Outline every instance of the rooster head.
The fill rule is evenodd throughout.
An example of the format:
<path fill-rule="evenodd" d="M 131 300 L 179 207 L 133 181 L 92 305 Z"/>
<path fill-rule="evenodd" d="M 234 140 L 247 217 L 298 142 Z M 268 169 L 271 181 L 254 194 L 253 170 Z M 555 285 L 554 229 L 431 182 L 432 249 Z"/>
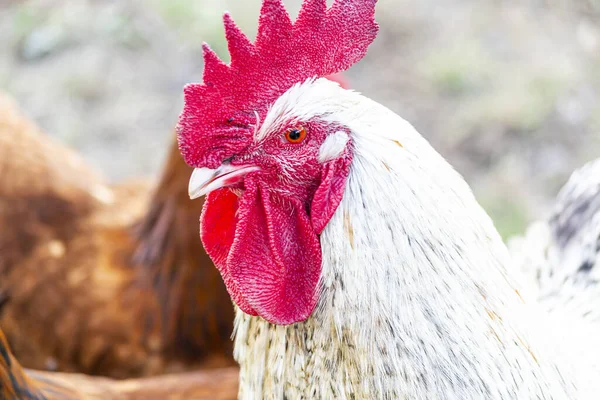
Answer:
<path fill-rule="evenodd" d="M 201 237 L 206 250 L 221 273 L 227 288 L 237 306 L 247 314 L 260 316 L 272 323 L 284 325 L 302 321 L 309 317 L 317 302 L 322 260 L 319 235 L 335 212 L 342 198 L 352 159 L 352 141 L 348 129 L 327 119 L 327 115 L 336 111 L 335 104 L 324 104 L 302 95 L 304 84 L 330 77 L 322 90 L 342 91 L 339 78 L 331 76 L 345 70 L 361 59 L 376 35 L 378 28 L 374 20 L 375 0 L 336 0 L 329 9 L 325 0 L 305 0 L 294 24 L 280 0 L 263 0 L 256 43 L 251 43 L 226 13 L 224 20 L 231 60 L 230 65 L 224 64 L 208 46 L 204 45 L 205 66 L 202 84 L 190 84 L 184 90 L 185 104 L 178 127 L 179 148 L 187 163 L 195 168 L 190 183 L 190 196 L 194 198 L 208 194 L 201 217 Z"/>

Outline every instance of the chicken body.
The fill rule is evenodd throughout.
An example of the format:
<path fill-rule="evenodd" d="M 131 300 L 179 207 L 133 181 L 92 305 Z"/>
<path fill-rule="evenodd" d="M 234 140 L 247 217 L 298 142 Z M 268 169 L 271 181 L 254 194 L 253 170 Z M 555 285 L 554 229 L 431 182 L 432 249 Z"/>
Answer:
<path fill-rule="evenodd" d="M 269 398 L 494 399 L 596 399 L 597 358 L 593 353 L 584 360 L 561 353 L 561 337 L 551 337 L 553 327 L 535 307 L 527 305 L 510 273 L 511 262 L 508 252 L 490 219 L 476 201 L 466 183 L 408 123 L 384 107 L 356 93 L 334 87 L 321 78 L 294 87 L 277 101 L 293 100 L 287 107 L 278 103 L 269 110 L 270 114 L 286 110 L 288 119 L 300 114 L 305 121 L 317 117 L 351 132 L 354 155 L 343 199 L 320 237 L 323 261 L 318 304 L 307 321 L 287 326 L 277 326 L 238 310 L 235 323 L 235 356 L 240 365 L 240 399 Z M 276 121 L 282 116 L 268 115 L 265 121 Z"/>
<path fill-rule="evenodd" d="M 190 172 L 173 145 L 163 176 L 157 188 L 146 182 L 109 186 L 73 152 L 51 141 L 22 116 L 9 98 L 0 97 L 0 323 L 21 362 L 31 368 L 78 372 L 124 378 L 190 369 L 202 366 L 222 366 L 231 364 L 230 348 L 233 313 L 230 300 L 216 270 L 198 243 L 198 232 L 192 221 L 197 221 L 202 205 L 190 202 L 187 196 L 187 181 Z"/>
<path fill-rule="evenodd" d="M 220 400 L 229 400 L 234 398 L 237 390 L 237 368 L 223 368 L 194 373 L 190 373 L 135 380 L 116 381 L 105 378 L 91 377 L 78 374 L 52 373 L 29 370 L 24 370 L 12 354 L 2 331 L 0 331 L 0 399 L 5 400 L 160 400 L 167 398 L 171 399 Z"/>
<path fill-rule="evenodd" d="M 600 194 L 600 159 L 592 161 L 573 173 L 558 195 L 551 215 L 547 220 L 537 221 L 530 226 L 524 236 L 514 238 L 509 241 L 509 246 L 517 267 L 520 267 L 533 291 L 537 302 L 550 313 L 567 315 L 594 323 L 600 322 L 600 311 L 597 306 L 600 296 L 597 285 L 600 278 Z"/>

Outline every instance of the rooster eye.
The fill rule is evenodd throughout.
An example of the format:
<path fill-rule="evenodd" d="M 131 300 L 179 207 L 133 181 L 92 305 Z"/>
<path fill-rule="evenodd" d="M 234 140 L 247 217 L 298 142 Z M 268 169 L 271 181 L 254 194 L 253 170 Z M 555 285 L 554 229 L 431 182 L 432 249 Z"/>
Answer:
<path fill-rule="evenodd" d="M 288 129 L 285 134 L 285 136 L 288 142 L 293 143 L 295 144 L 300 143 L 306 138 L 307 134 L 306 130 L 304 127 L 300 126 L 299 127 Z"/>

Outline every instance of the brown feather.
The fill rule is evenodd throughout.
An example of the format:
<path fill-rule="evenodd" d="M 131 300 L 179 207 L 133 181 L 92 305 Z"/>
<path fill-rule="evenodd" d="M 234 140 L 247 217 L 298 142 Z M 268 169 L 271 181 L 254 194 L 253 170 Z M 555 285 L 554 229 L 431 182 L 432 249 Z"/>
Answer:
<path fill-rule="evenodd" d="M 191 202 L 187 196 L 187 180 L 191 172 L 173 144 L 161 181 L 156 188 L 143 181 L 110 186 L 72 151 L 52 141 L 21 115 L 9 99 L 0 96 L 0 223 L 3 228 L 0 232 L 0 324 L 20 361 L 27 367 L 127 378 L 208 367 L 232 365 L 231 338 L 233 314 L 231 302 L 218 273 L 202 249 L 197 228 L 202 202 Z"/>
<path fill-rule="evenodd" d="M 238 371 L 235 367 L 215 369 L 189 373 L 168 375 L 158 377 L 118 381 L 107 378 L 92 377 L 81 374 L 53 373 L 30 370 L 23 370 L 18 362 L 11 353 L 2 331 L 0 331 L 0 400 L 99 400 L 103 399 L 126 400 L 155 400 L 170 399 L 225 400 L 237 398 Z"/>

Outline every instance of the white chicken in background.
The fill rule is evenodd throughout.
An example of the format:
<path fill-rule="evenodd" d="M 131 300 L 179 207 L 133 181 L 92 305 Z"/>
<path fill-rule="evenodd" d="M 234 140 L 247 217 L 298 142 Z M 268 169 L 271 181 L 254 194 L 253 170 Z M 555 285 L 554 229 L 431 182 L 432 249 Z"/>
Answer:
<path fill-rule="evenodd" d="M 539 221 L 532 224 L 524 236 L 511 239 L 508 243 L 516 265 L 521 268 L 535 292 L 540 305 L 553 313 L 561 312 L 583 318 L 594 323 L 600 322 L 600 292 L 599 288 L 600 274 L 600 158 L 574 172 L 558 195 L 551 215 L 547 221 Z"/>
<path fill-rule="evenodd" d="M 375 0 L 335 0 L 329 9 L 325 0 L 305 0 L 296 23 L 292 23 L 280 0 L 264 0 L 255 44 L 251 43 L 226 14 L 225 26 L 232 62 L 227 66 L 205 45 L 204 84 L 188 85 L 178 133 L 180 149 L 187 163 L 196 168 L 190 181 L 190 197 L 208 195 L 201 219 L 201 236 L 206 249 L 220 271 L 229 292 L 238 308 L 235 323 L 235 356 L 241 367 L 239 397 L 243 399 L 597 399 L 595 364 L 600 348 L 591 348 L 586 359 L 571 358 L 561 335 L 551 336 L 553 328 L 540 312 L 526 304 L 509 272 L 513 268 L 506 246 L 465 182 L 410 124 L 383 106 L 322 77 L 347 69 L 362 58 L 378 30 L 374 20 Z"/>

